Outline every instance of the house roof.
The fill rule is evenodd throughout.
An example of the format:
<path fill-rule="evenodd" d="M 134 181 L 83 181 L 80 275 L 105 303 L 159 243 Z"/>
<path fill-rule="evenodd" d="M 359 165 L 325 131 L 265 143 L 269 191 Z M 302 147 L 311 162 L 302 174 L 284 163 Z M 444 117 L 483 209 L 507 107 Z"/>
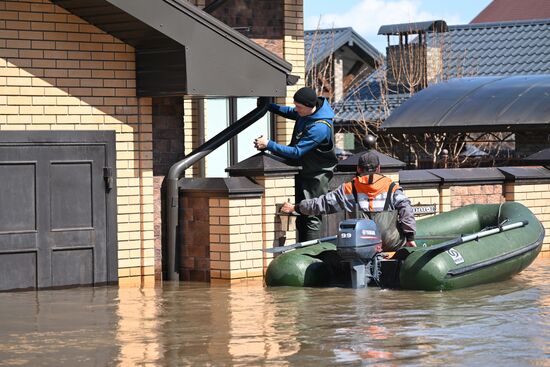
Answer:
<path fill-rule="evenodd" d="M 383 56 L 378 50 L 362 37 L 355 32 L 350 26 L 345 28 L 338 28 L 311 30 L 305 30 L 304 36 L 306 63 L 307 71 L 328 57 L 335 51 L 345 45 L 347 45 L 364 58 L 371 58 L 374 66 L 374 61 L 383 57 Z"/>
<path fill-rule="evenodd" d="M 332 106 L 336 114 L 334 121 L 340 126 L 344 126 L 346 122 L 355 121 L 373 121 L 382 122 L 398 107 L 405 101 L 410 98 L 410 94 L 393 94 L 387 96 L 383 99 L 350 100 L 343 103 L 337 103 Z"/>
<path fill-rule="evenodd" d="M 52 0 L 53 3 L 82 18 L 107 33 L 134 47 L 136 51 L 137 87 L 138 96 L 180 95 L 267 96 L 285 96 L 287 83 L 296 80 L 289 75 L 292 68 L 291 64 L 273 54 L 187 1 L 181 0 L 141 0 L 137 1 L 117 0 Z"/>
<path fill-rule="evenodd" d="M 430 45 L 441 45 L 443 49 L 443 79 L 472 76 L 500 76 L 546 74 L 550 74 L 550 19 L 537 21 L 473 24 L 449 26 L 449 32 L 428 35 Z M 353 102 L 360 106 L 362 102 L 373 110 L 377 111 L 381 109 L 373 105 L 378 102 L 368 102 L 367 99 L 380 99 L 378 87 L 380 76 L 380 71 L 376 71 L 357 88 L 351 91 L 346 100 L 357 99 L 361 102 Z M 375 122 L 382 116 L 378 113 L 371 115 L 353 113 L 354 107 L 352 106 L 340 113 L 337 111 L 336 121 L 372 116 Z M 397 97 L 393 101 L 390 111 L 394 109 L 407 99 L 405 94 L 400 94 L 401 98 Z"/>
<path fill-rule="evenodd" d="M 550 131 L 550 74 L 539 75 L 457 78 L 439 83 L 422 90 L 414 95 L 391 114 L 384 122 L 381 127 L 392 132 L 446 132 L 451 131 L 464 132 L 541 130 Z"/>
<path fill-rule="evenodd" d="M 470 23 L 498 22 L 509 21 L 528 20 L 550 18 L 550 2 L 547 0 L 493 0 L 490 4 L 473 19 Z"/>
<path fill-rule="evenodd" d="M 441 44 L 444 68 L 443 73 L 443 79 L 466 76 L 505 75 L 537 74 L 550 73 L 550 19 L 534 21 L 474 24 L 449 26 L 449 32 L 441 34 L 431 34 L 429 42 L 433 45 Z"/>
<path fill-rule="evenodd" d="M 373 121 L 380 122 L 385 120 L 395 108 L 399 107 L 404 101 L 410 98 L 410 94 L 397 91 L 391 94 L 383 95 L 381 87 L 386 70 L 386 66 L 381 66 L 363 80 L 357 86 L 350 88 L 342 102 L 334 104 L 333 108 L 336 114 L 334 120 L 340 126 L 344 126 L 352 121 Z"/>

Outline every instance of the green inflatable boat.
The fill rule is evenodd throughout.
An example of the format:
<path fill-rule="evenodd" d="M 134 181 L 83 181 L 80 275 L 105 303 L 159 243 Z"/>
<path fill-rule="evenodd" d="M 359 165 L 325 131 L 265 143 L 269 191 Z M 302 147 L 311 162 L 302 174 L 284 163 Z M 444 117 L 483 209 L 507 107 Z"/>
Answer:
<path fill-rule="evenodd" d="M 533 261 L 541 250 L 545 232 L 543 226 L 528 208 L 517 202 L 507 202 L 502 204 L 474 204 L 417 221 L 416 248 L 402 248 L 390 256 L 379 252 L 379 235 L 373 222 L 369 220 L 346 220 L 340 224 L 339 234 L 330 238 L 282 247 L 273 248 L 268 252 L 281 253 L 268 266 L 265 279 L 268 286 L 296 286 L 305 287 L 338 286 L 359 288 L 368 285 L 375 285 L 385 288 L 395 288 L 417 290 L 448 290 L 504 280 L 520 272 Z"/>

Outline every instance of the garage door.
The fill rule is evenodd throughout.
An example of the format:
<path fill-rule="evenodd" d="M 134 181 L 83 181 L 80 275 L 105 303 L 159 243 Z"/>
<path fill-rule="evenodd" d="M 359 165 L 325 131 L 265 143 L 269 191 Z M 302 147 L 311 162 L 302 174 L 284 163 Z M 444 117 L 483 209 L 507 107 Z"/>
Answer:
<path fill-rule="evenodd" d="M 0 290 L 59 287 L 81 285 L 91 285 L 116 281 L 116 207 L 113 203 L 115 195 L 114 186 L 114 132 L 22 132 L 2 134 L 0 147 Z"/>

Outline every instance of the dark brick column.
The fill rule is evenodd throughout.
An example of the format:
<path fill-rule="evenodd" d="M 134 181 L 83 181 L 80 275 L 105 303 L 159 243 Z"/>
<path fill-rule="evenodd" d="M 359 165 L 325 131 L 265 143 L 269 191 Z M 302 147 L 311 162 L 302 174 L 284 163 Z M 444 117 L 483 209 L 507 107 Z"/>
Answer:
<path fill-rule="evenodd" d="M 183 113 L 183 101 L 182 97 L 164 97 L 160 98 L 153 98 L 153 160 L 154 192 L 154 230 L 155 252 L 155 280 L 162 280 L 162 233 L 165 233 L 165 210 L 163 181 L 171 166 L 183 158 L 184 154 Z"/>
<path fill-rule="evenodd" d="M 236 29 L 255 42 L 281 57 L 283 57 L 284 21 L 284 4 L 282 0 L 233 0 L 229 3 L 225 4 L 214 11 L 212 15 L 228 25 Z M 213 1 L 209 0 L 205 2 L 207 6 Z"/>

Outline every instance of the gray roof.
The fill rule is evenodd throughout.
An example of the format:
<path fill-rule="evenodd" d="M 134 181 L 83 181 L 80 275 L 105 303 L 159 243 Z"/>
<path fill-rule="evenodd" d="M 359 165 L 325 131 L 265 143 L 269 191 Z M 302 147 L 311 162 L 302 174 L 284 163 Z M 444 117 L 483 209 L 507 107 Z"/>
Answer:
<path fill-rule="evenodd" d="M 373 121 L 382 122 L 390 115 L 393 110 L 401 105 L 405 101 L 410 98 L 410 94 L 396 94 L 394 95 L 389 95 L 384 99 L 377 99 L 355 100 L 342 103 L 337 103 L 333 105 L 334 110 L 336 114 L 334 120 L 337 124 L 342 125 L 342 123 L 352 121 Z"/>
<path fill-rule="evenodd" d="M 342 46 L 347 45 L 356 49 L 374 60 L 384 57 L 379 51 L 362 37 L 355 32 L 350 26 L 345 28 L 320 29 L 316 30 L 306 30 L 304 34 L 306 65 L 307 71 L 328 57 Z"/>
<path fill-rule="evenodd" d="M 550 19 L 532 21 L 471 24 L 450 26 L 448 33 L 436 34 L 431 34 L 430 42 L 433 44 L 442 43 L 444 66 L 444 79 L 466 76 L 524 75 L 529 74 L 550 74 Z"/>
<path fill-rule="evenodd" d="M 455 77 L 480 76 L 506 76 L 519 75 L 550 74 L 550 19 L 530 21 L 470 24 L 449 26 L 449 32 L 428 34 L 430 46 L 442 45 L 443 53 L 443 79 L 450 79 Z M 381 102 L 364 100 L 357 102 L 347 102 L 342 105 L 348 108 L 342 108 L 337 111 L 336 121 L 364 120 L 366 116 L 374 121 L 382 121 L 396 108 L 407 99 L 408 95 L 402 95 L 391 96 L 390 108 L 385 110 L 384 115 L 379 112 L 385 109 L 375 106 Z M 356 93 L 361 96 L 369 93 Z M 371 111 L 365 115 L 364 111 Z M 369 83 L 363 83 L 368 87 Z"/>

